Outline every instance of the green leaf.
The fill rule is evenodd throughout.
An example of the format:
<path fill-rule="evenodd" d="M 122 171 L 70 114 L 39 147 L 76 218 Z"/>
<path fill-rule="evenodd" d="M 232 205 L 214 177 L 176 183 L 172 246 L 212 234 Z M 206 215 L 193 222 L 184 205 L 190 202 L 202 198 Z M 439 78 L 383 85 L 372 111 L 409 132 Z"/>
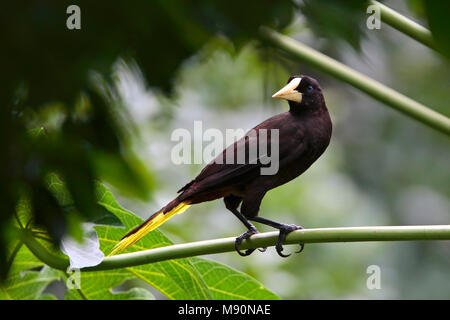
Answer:
<path fill-rule="evenodd" d="M 245 273 L 238 271 L 220 263 L 207 259 L 195 257 L 190 259 L 200 273 L 207 284 L 212 294 L 214 299 L 219 300 L 275 300 L 280 299 L 279 297 L 267 289 L 259 282 Z"/>
<path fill-rule="evenodd" d="M 6 280 L 0 287 L 0 300 L 33 300 L 40 299 L 44 289 L 52 282 L 60 279 L 59 272 L 46 266 L 45 266 L 39 271 L 32 271 L 29 269 L 43 266 L 43 263 L 36 258 L 34 256 L 25 246 L 22 246 L 16 255 Z"/>
<path fill-rule="evenodd" d="M 66 279 L 66 284 L 70 282 L 80 286 L 76 289 L 70 288 L 65 295 L 66 300 L 93 299 L 97 300 L 154 299 L 153 295 L 146 289 L 138 287 L 118 293 L 114 289 L 129 280 L 140 279 L 154 287 L 171 299 L 279 299 L 276 295 L 265 288 L 257 281 L 249 276 L 217 262 L 200 258 L 177 259 L 133 267 L 112 270 L 84 272 L 78 270 L 74 273 L 66 272 L 45 267 L 39 272 L 28 269 L 44 266 L 27 248 L 16 241 L 16 247 L 10 253 L 15 257 L 7 283 L 2 288 L 1 299 L 57 299 L 52 294 L 41 294 L 46 286 L 52 281 L 62 278 Z M 96 194 L 99 204 L 116 216 L 127 229 L 132 228 L 143 221 L 132 213 L 124 209 L 117 203 L 112 194 L 105 186 L 98 184 Z M 108 252 L 122 237 L 124 230 L 113 226 L 95 226 L 100 240 L 100 245 L 104 252 Z M 134 251 L 171 245 L 171 241 L 156 229 L 129 250 Z M 40 235 L 43 239 L 35 239 L 49 250 L 55 251 L 53 244 L 44 240 L 48 235 L 36 229 L 35 237 Z M 57 195 L 64 184 L 58 183 L 53 185 L 53 192 Z M 23 211 L 27 211 L 27 206 L 23 203 L 19 208 L 19 216 L 25 215 Z"/>
<path fill-rule="evenodd" d="M 253 278 L 245 274 L 220 263 L 210 260 L 198 258 L 172 260 L 135 267 L 125 268 L 129 271 L 153 286 L 170 298 L 178 299 L 280 299 Z M 142 222 L 140 218 L 119 206 L 111 193 L 104 186 L 99 185 L 98 190 L 99 202 L 116 215 L 129 230 Z M 127 251 L 137 251 L 174 244 L 159 231 L 155 230 L 151 232 L 136 244 Z M 97 227 L 102 248 L 108 252 L 123 235 L 123 230 L 111 227 Z"/>
<path fill-rule="evenodd" d="M 128 291 L 122 292 L 118 292 L 112 295 L 112 299 L 117 300 L 154 300 L 154 296 L 147 290 L 143 288 L 133 288 Z"/>
<path fill-rule="evenodd" d="M 153 295 L 147 290 L 142 288 L 134 288 L 125 292 L 113 292 L 113 289 L 125 281 L 136 277 L 133 274 L 123 269 L 118 270 L 112 270 L 100 272 L 81 272 L 80 274 L 79 289 L 72 289 L 67 291 L 65 295 L 65 300 L 82 300 L 86 299 L 91 300 L 149 300 L 154 299 Z"/>
<path fill-rule="evenodd" d="M 31 253 L 28 248 L 23 245 L 17 241 L 16 245 L 20 246 L 13 249 L 9 255 L 9 259 L 13 259 L 13 263 L 12 263 L 8 278 L 11 278 L 16 275 L 28 270 L 35 268 L 42 267 L 44 264 Z M 18 249 L 13 256 L 10 254 Z"/>
<path fill-rule="evenodd" d="M 212 295 L 200 274 L 192 264 L 189 258 L 173 260 L 139 266 L 126 268 L 126 272 L 139 278 L 157 289 L 166 296 L 172 299 L 211 299 Z M 104 186 L 99 184 L 97 192 L 100 204 L 119 218 L 127 230 L 134 228 L 138 224 L 142 223 L 142 219 L 136 216 L 132 213 L 120 207 L 109 190 Z M 125 232 L 121 229 L 107 226 L 97 226 L 96 228 L 100 241 L 100 247 L 105 252 L 110 252 L 112 248 L 123 236 Z M 165 246 L 173 244 L 170 240 L 157 230 L 151 232 L 135 245 L 128 249 L 128 251 L 136 251 Z M 95 272 L 92 277 L 98 276 L 99 272 Z"/>
<path fill-rule="evenodd" d="M 34 300 L 39 298 L 42 292 L 51 282 L 59 280 L 59 273 L 55 270 L 45 266 L 41 271 L 26 271 L 23 275 L 19 273 L 14 274 L 8 278 L 6 286 L 2 286 L 0 295 L 0 299 L 27 300 Z"/>
<path fill-rule="evenodd" d="M 23 227 L 30 223 L 31 218 L 32 220 L 31 210 L 31 206 L 29 197 L 25 194 L 22 194 L 22 195 L 19 199 L 16 206 L 16 218 L 13 222 L 15 226 L 20 227 L 18 226 Z"/>
<path fill-rule="evenodd" d="M 65 185 L 59 177 L 56 174 L 52 173 L 47 175 L 47 181 L 49 189 L 58 201 L 59 204 L 67 211 L 72 211 L 71 214 L 75 214 L 74 207 L 74 203 L 69 191 Z M 94 223 L 98 224 L 102 224 L 122 226 L 120 222 L 115 215 L 112 214 L 108 211 L 103 209 L 103 207 L 101 207 L 96 211 L 96 215 L 89 220 Z"/>
<path fill-rule="evenodd" d="M 47 267 L 30 252 L 27 247 L 16 241 L 15 245 L 9 253 L 9 259 L 13 259 L 6 281 L 0 285 L 0 300 L 33 300 L 47 298 L 47 295 L 42 295 L 43 290 L 52 282 L 60 279 L 59 273 L 55 270 Z M 40 271 L 36 271 L 30 270 L 40 268 L 43 267 Z"/>

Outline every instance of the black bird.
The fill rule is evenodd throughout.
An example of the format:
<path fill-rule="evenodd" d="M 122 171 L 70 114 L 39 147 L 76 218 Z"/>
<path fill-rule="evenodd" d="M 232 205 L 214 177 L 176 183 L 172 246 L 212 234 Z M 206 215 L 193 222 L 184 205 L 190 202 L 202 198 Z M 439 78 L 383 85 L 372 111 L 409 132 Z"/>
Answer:
<path fill-rule="evenodd" d="M 236 238 L 235 247 L 238 253 L 243 256 L 251 254 L 255 249 L 249 249 L 243 253 L 238 248 L 243 240 L 258 232 L 250 220 L 279 229 L 279 237 L 276 244 L 276 249 L 279 255 L 285 257 L 282 245 L 288 233 L 301 227 L 296 225 L 284 224 L 258 216 L 261 201 L 268 191 L 290 181 L 303 173 L 321 156 L 329 144 L 332 132 L 332 124 L 320 86 L 316 80 L 307 76 L 299 75 L 290 77 L 286 86 L 271 97 L 288 100 L 290 110 L 270 118 L 250 130 L 244 137 L 227 148 L 214 160 L 207 165 L 196 178 L 179 190 L 179 195 L 172 201 L 130 232 L 116 245 L 111 254 L 124 250 L 139 240 L 146 234 L 177 214 L 185 211 L 190 205 L 223 198 L 226 206 L 249 230 Z M 258 145 L 264 137 L 267 143 L 266 152 L 260 152 L 262 147 L 258 147 L 257 159 L 252 158 L 250 150 L 252 143 Z M 274 152 L 278 152 L 278 171 L 274 174 L 263 174 L 263 168 L 267 169 L 274 163 L 268 163 L 267 159 L 276 159 Z M 245 152 L 245 161 L 237 161 L 237 156 L 243 147 Z M 276 133 L 279 141 L 275 141 Z M 227 153 L 232 161 L 228 161 Z"/>

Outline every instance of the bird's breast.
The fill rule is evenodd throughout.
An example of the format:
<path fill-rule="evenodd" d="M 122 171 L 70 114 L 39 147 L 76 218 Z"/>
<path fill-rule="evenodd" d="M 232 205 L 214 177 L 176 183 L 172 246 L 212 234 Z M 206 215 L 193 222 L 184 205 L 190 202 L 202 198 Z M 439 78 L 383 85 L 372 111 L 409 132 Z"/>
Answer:
<path fill-rule="evenodd" d="M 299 127 L 299 132 L 301 132 L 301 139 L 299 139 L 299 143 L 303 144 L 298 153 L 294 158 L 295 160 L 291 161 L 281 168 L 276 176 L 273 180 L 273 184 L 271 188 L 276 187 L 296 178 L 308 169 L 324 152 L 327 148 L 330 142 L 332 130 L 332 124 L 328 112 L 326 113 L 303 118 Z"/>

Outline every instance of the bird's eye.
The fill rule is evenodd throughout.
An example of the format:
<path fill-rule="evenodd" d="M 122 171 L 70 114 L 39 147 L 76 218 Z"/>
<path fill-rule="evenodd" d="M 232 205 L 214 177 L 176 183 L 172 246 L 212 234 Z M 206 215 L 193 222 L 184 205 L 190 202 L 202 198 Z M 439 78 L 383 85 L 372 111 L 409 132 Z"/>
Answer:
<path fill-rule="evenodd" d="M 313 88 L 310 84 L 307 88 L 307 92 L 310 93 L 313 91 Z"/>

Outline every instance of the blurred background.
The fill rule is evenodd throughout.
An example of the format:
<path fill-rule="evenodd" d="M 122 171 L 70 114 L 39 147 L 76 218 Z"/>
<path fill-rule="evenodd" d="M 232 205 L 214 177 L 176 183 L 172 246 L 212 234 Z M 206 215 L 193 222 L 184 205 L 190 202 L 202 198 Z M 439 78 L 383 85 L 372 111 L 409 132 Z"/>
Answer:
<path fill-rule="evenodd" d="M 271 116 L 288 110 L 287 102 L 271 100 L 270 96 L 285 84 L 291 74 L 305 74 L 316 78 L 321 84 L 334 126 L 331 144 L 323 156 L 299 178 L 268 193 L 261 206 L 260 215 L 277 221 L 299 224 L 307 228 L 369 226 L 450 224 L 450 151 L 448 137 L 385 106 L 350 86 L 315 70 L 266 45 L 253 36 L 253 21 L 233 29 L 234 21 L 241 19 L 235 8 L 210 8 L 200 1 L 202 14 L 216 21 L 219 29 L 206 36 L 198 25 L 183 16 L 178 7 L 156 1 L 167 12 L 176 31 L 162 27 L 154 34 L 145 34 L 145 43 L 140 43 L 140 35 L 124 25 L 131 21 L 137 29 L 145 20 L 136 8 L 105 8 L 104 20 L 113 19 L 115 28 L 111 38 L 103 38 L 103 21 L 91 22 L 81 2 L 82 26 L 78 38 L 96 26 L 97 41 L 85 40 L 81 48 L 102 48 L 111 54 L 107 61 L 87 50 L 83 59 L 75 60 L 71 69 L 45 71 L 28 61 L 36 57 L 52 57 L 55 70 L 60 67 L 56 47 L 39 47 L 40 52 L 25 52 L 30 83 L 17 80 L 13 91 L 18 102 L 13 107 L 25 121 L 20 122 L 25 129 L 42 128 L 53 138 L 51 144 L 25 143 L 22 136 L 7 133 L 12 126 L 3 121 L 3 139 L 14 139 L 36 158 L 31 163 L 24 154 L 24 165 L 34 178 L 20 174 L 24 182 L 16 188 L 21 190 L 32 181 L 40 186 L 40 168 L 58 168 L 77 191 L 84 177 L 98 178 L 108 183 L 122 206 L 145 218 L 174 198 L 176 191 L 198 174 L 205 164 L 177 165 L 171 161 L 172 148 L 178 143 L 170 140 L 173 129 L 182 128 L 193 131 L 194 121 L 203 121 L 203 129 L 249 129 Z M 283 299 L 450 299 L 450 283 L 447 279 L 450 263 L 450 245 L 447 241 L 307 244 L 303 253 L 282 260 L 273 248 L 243 258 L 232 252 L 208 257 L 251 275 Z M 381 30 L 368 30 L 355 19 L 341 19 L 330 27 L 316 21 L 330 21 L 341 12 L 329 9 L 330 1 L 317 1 L 313 7 L 308 0 L 274 5 L 267 17 L 259 11 L 254 12 L 292 37 L 448 116 L 450 112 L 450 66 L 447 59 L 382 23 Z M 242 224 L 225 209 L 221 200 L 194 206 L 159 229 L 176 243 L 236 236 L 244 231 Z M 89 72 L 91 87 L 70 98 L 59 84 L 68 78 L 77 75 L 76 68 L 90 60 L 101 60 Z M 384 1 L 386 5 L 426 26 L 426 18 L 420 1 Z M 369 290 L 366 285 L 370 264 L 381 268 L 381 290 Z M 14 147 L 2 159 L 18 159 Z M 186 47 L 170 41 L 177 36 L 189 43 Z M 69 50 L 78 39 L 57 44 Z M 28 43 L 17 31 L 13 36 L 17 43 Z M 71 89 L 75 90 L 82 81 L 72 77 Z M 2 179 L 14 179 L 10 169 L 3 172 Z M 324 15 L 315 20 L 310 8 L 320 11 Z M 29 196 L 41 204 L 39 193 L 31 191 Z M 81 200 L 78 211 L 92 210 Z M 97 111 L 98 121 L 88 112 L 94 105 Z M 128 20 L 115 15 L 122 10 L 127 13 Z M 272 231 L 267 226 L 257 225 L 259 231 Z M 77 140 L 83 134 L 90 147 Z M 79 169 L 87 158 L 91 166 Z M 130 48 L 115 55 L 119 46 Z M 33 12 L 48 5 L 44 0 Z M 148 19 L 158 20 L 158 16 L 154 11 Z M 73 199 L 83 199 L 86 194 L 76 194 Z M 264 1 L 260 11 L 271 7 Z M 297 247 L 287 246 L 285 250 L 293 251 Z M 40 151 L 44 149 L 48 157 L 42 157 Z M 74 159 L 68 168 L 66 159 Z M 43 212 L 41 216 L 44 224 L 47 218 Z M 60 153 L 62 145 L 68 150 Z M 42 78 L 49 79 L 48 87 Z"/>

